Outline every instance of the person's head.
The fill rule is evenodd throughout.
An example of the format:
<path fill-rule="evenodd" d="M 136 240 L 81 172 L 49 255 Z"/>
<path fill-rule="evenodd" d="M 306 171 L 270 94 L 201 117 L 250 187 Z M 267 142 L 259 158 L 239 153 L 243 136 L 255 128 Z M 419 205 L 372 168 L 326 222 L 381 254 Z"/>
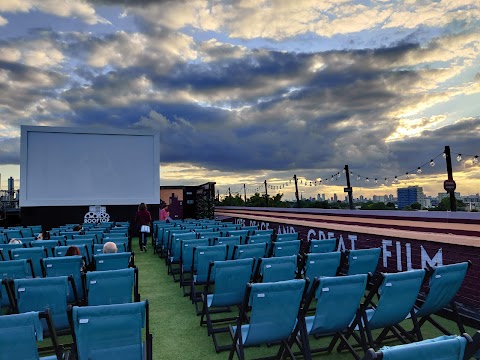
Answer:
<path fill-rule="evenodd" d="M 22 244 L 22 241 L 21 240 L 16 238 L 12 238 L 9 242 L 9 244 Z"/>
<path fill-rule="evenodd" d="M 76 246 L 69 246 L 65 254 L 65 256 L 81 256 L 81 252 L 79 248 Z"/>
<path fill-rule="evenodd" d="M 142 202 L 139 206 L 138 209 L 140 211 L 147 210 L 147 208 L 146 204 Z"/>
<path fill-rule="evenodd" d="M 37 240 L 50 240 L 50 232 L 48 231 L 43 231 L 37 236 Z"/>
<path fill-rule="evenodd" d="M 82 226 L 80 225 L 76 225 L 73 227 L 73 231 L 80 231 L 82 230 Z"/>
<path fill-rule="evenodd" d="M 106 242 L 103 247 L 103 252 L 104 254 L 113 253 L 117 253 L 118 249 L 117 250 L 117 245 L 113 242 Z"/>

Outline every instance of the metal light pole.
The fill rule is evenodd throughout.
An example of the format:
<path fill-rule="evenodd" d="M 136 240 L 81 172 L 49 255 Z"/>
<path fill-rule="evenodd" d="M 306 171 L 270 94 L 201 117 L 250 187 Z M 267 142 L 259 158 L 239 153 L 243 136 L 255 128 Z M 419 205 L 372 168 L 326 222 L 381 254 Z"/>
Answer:
<path fill-rule="evenodd" d="M 349 207 L 352 211 L 354 209 L 352 189 L 350 181 L 350 174 L 348 165 L 345 165 L 345 170 L 347 186 L 343 191 L 348 193 L 349 203 Z"/>
<path fill-rule="evenodd" d="M 450 148 L 449 146 L 445 146 L 445 154 L 447 169 L 447 175 L 448 179 L 444 182 L 444 188 L 448 194 L 449 192 L 451 212 L 456 212 L 456 201 L 455 194 L 456 184 L 453 178 L 453 174 L 451 156 Z"/>
<path fill-rule="evenodd" d="M 245 184 L 243 185 L 244 189 L 244 195 L 245 205 L 247 201 L 246 192 L 246 185 Z"/>
<path fill-rule="evenodd" d="M 268 197 L 267 184 L 267 180 L 264 181 L 265 189 L 265 195 L 266 205 L 268 208 Z"/>
<path fill-rule="evenodd" d="M 300 204 L 298 188 L 298 184 L 296 175 L 294 175 L 293 178 L 294 178 L 295 186 L 295 195 L 297 203 L 297 208 L 300 208 Z"/>

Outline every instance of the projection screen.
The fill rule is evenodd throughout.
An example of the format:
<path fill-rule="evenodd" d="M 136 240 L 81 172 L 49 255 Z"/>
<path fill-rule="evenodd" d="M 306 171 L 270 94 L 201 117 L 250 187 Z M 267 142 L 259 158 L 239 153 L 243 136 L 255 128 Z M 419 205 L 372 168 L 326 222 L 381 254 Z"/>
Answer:
<path fill-rule="evenodd" d="M 150 204 L 158 204 L 160 196 L 159 166 L 160 162 L 159 145 L 159 134 L 128 131 L 116 131 L 76 128 L 29 126 L 21 126 L 20 200 L 21 207 L 45 206 L 106 205 L 131 205 L 143 202 Z"/>

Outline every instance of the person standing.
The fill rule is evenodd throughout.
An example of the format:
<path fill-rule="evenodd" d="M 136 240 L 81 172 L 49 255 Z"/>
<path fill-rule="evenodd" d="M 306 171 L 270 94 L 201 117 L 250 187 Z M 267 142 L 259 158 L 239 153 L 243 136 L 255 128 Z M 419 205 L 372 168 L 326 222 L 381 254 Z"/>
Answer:
<path fill-rule="evenodd" d="M 135 222 L 137 226 L 137 229 L 139 233 L 139 243 L 140 251 L 147 251 L 146 247 L 148 236 L 150 232 L 150 224 L 152 220 L 150 212 L 149 212 L 145 203 L 141 203 L 139 206 L 135 216 Z"/>

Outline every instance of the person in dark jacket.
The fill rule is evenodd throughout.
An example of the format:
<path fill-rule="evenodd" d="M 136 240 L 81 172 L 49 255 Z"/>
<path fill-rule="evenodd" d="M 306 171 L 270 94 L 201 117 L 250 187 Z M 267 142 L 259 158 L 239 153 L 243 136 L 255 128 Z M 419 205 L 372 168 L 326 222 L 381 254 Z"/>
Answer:
<path fill-rule="evenodd" d="M 139 246 L 141 251 L 147 251 L 146 247 L 148 236 L 150 232 L 150 225 L 152 220 L 150 212 L 149 212 L 145 203 L 141 203 L 139 206 L 135 216 L 135 221 L 139 235 Z"/>

